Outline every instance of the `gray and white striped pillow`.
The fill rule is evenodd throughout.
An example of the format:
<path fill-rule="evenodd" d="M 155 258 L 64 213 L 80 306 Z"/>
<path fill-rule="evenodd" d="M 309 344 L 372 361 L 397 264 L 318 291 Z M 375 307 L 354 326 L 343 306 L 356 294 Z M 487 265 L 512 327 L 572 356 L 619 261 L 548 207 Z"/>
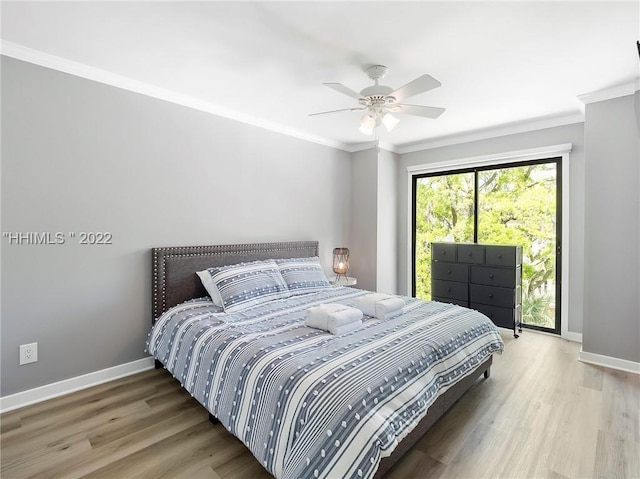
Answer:
<path fill-rule="evenodd" d="M 291 295 L 276 263 L 272 260 L 265 260 L 211 268 L 207 270 L 211 277 L 211 281 L 219 293 L 222 303 L 225 312 L 238 312 L 271 300 L 287 298 Z"/>
<path fill-rule="evenodd" d="M 318 257 L 306 257 L 304 258 L 276 259 L 275 261 L 289 290 L 292 295 L 312 292 L 331 287 L 321 266 Z"/>

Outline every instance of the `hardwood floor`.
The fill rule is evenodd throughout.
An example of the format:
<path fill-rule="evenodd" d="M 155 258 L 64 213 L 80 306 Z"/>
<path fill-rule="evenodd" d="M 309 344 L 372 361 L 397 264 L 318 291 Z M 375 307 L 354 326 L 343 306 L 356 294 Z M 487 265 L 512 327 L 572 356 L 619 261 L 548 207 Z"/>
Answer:
<path fill-rule="evenodd" d="M 387 479 L 498 478 L 640 478 L 640 377 L 577 362 L 579 345 L 549 336 L 526 331 L 518 340 L 505 333 L 506 352 L 495 358 L 491 378 L 477 382 L 472 388 L 387 475 Z M 270 477 L 242 444 L 218 424 L 210 424 L 206 411 L 164 370 L 153 370 L 0 415 L 1 478 L 5 479 L 30 478 L 186 478 L 257 479 Z"/>

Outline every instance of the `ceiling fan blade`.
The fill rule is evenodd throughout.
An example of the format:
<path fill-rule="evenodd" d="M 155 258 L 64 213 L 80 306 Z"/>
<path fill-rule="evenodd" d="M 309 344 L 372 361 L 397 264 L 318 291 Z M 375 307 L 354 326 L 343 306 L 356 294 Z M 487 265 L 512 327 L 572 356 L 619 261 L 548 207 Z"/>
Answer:
<path fill-rule="evenodd" d="M 351 111 L 366 110 L 366 107 L 360 107 L 356 108 L 349 108 L 336 110 L 321 112 L 309 114 L 308 116 L 314 116 L 328 114 L 346 111 Z"/>
<path fill-rule="evenodd" d="M 405 99 L 441 86 L 441 83 L 429 75 L 425 74 L 399 88 L 389 95 L 392 96 L 399 102 Z"/>
<path fill-rule="evenodd" d="M 434 119 L 439 117 L 445 110 L 445 108 L 434 107 L 414 105 L 401 104 L 399 105 L 395 105 L 390 111 L 401 113 L 428 118 Z"/>
<path fill-rule="evenodd" d="M 358 99 L 362 98 L 359 93 L 345 86 L 340 83 L 324 83 L 322 84 L 336 91 L 344 94 L 353 98 Z"/>

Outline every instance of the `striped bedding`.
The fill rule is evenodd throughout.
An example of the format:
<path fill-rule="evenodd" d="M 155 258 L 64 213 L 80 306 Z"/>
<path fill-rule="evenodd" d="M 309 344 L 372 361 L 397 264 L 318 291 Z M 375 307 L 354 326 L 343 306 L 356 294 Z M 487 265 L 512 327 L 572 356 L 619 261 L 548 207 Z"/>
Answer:
<path fill-rule="evenodd" d="M 470 372 L 493 353 L 502 352 L 503 344 L 498 332 L 490 320 L 478 312 L 457 306 L 405 297 L 404 314 L 383 321 L 365 316 L 362 328 L 344 335 L 336 336 L 304 326 L 305 310 L 312 306 L 330 302 L 354 306 L 356 298 L 369 292 L 348 287 L 332 287 L 316 292 L 272 301 L 238 313 L 223 313 L 207 298 L 195 299 L 172 308 L 158 320 L 149 334 L 147 348 L 181 383 L 186 389 L 248 447 L 265 468 L 279 479 L 322 478 L 371 478 L 375 473 L 381 458 L 390 455 L 400 440 L 412 430 L 439 395 Z"/>

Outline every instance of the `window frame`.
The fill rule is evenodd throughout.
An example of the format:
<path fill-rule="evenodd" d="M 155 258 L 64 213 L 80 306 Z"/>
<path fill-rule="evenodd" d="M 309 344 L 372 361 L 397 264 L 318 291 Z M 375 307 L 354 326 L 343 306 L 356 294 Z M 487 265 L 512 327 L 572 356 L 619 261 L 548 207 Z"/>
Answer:
<path fill-rule="evenodd" d="M 562 209 L 558 226 L 560 241 L 561 260 L 557 265 L 559 272 L 556 279 L 560 284 L 557 300 L 560 304 L 560 326 L 556 325 L 557 331 L 564 339 L 571 336 L 568 330 L 569 306 L 568 296 L 569 280 L 569 236 L 570 212 L 569 163 L 572 144 L 569 143 L 525 150 L 513 151 L 475 157 L 454 159 L 450 160 L 417 165 L 407 167 L 408 207 L 407 236 L 408 240 L 407 255 L 407 276 L 408 295 L 415 296 L 415 210 L 415 196 L 414 177 L 427 176 L 449 173 L 460 173 L 484 169 L 492 169 L 503 165 L 530 164 L 537 161 L 541 163 L 559 157 L 560 167 L 557 172 L 560 191 L 558 195 Z M 477 211 L 473 221 L 477 221 Z"/>

